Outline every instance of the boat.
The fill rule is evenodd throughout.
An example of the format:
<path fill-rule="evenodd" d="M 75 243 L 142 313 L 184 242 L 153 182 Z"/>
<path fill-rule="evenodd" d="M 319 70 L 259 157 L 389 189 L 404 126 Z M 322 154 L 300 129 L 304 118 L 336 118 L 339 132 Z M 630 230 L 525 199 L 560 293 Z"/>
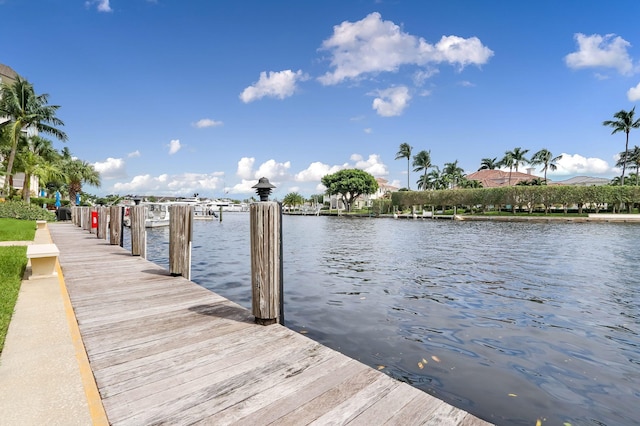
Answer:
<path fill-rule="evenodd" d="M 141 205 L 145 206 L 146 217 L 145 218 L 145 227 L 149 228 L 169 226 L 170 222 L 170 218 L 169 207 L 173 204 L 170 202 L 145 202 L 140 204 Z M 125 214 L 123 220 L 123 224 L 129 228 L 131 225 L 131 219 L 129 213 L 129 206 L 125 210 Z"/>
<path fill-rule="evenodd" d="M 193 213 L 194 220 L 212 220 L 217 217 L 214 208 L 207 203 L 203 202 L 196 198 L 181 198 L 174 201 L 160 202 L 143 202 L 139 204 L 146 207 L 145 227 L 150 228 L 168 226 L 170 225 L 170 206 L 175 205 L 191 205 Z M 131 223 L 129 215 L 129 208 L 126 208 L 123 222 L 125 226 L 130 227 Z"/>

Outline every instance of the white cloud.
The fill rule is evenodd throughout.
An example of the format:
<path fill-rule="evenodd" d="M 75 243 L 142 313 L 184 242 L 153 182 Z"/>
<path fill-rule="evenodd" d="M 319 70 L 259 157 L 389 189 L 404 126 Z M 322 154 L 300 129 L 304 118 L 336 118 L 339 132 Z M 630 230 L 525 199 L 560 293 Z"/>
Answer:
<path fill-rule="evenodd" d="M 415 85 L 418 86 L 422 86 L 425 82 L 428 79 L 434 75 L 438 74 L 439 70 L 436 68 L 429 67 L 429 68 L 415 72 L 412 78 Z"/>
<path fill-rule="evenodd" d="M 167 145 L 169 148 L 169 155 L 172 155 L 176 153 L 180 150 L 182 146 L 179 140 L 175 139 L 176 140 L 171 140 L 169 144 Z"/>
<path fill-rule="evenodd" d="M 243 179 L 253 179 L 253 166 L 255 162 L 255 158 L 244 157 L 239 160 L 237 169 L 236 174 L 239 177 Z"/>
<path fill-rule="evenodd" d="M 291 166 L 290 162 L 288 161 L 284 163 L 279 163 L 272 159 L 260 165 L 254 176 L 257 179 L 264 177 L 268 178 L 272 183 L 281 179 L 285 180 L 289 179 L 288 172 Z"/>
<path fill-rule="evenodd" d="M 565 61 L 568 67 L 575 69 L 595 67 L 615 68 L 620 74 L 631 74 L 633 67 L 632 61 L 626 49 L 631 46 L 629 42 L 614 34 L 608 34 L 604 36 L 596 34 L 588 36 L 581 33 L 573 35 L 578 44 L 578 51 L 569 54 L 565 57 Z"/>
<path fill-rule="evenodd" d="M 636 86 L 631 88 L 627 91 L 627 95 L 628 99 L 632 102 L 640 100 L 640 83 Z"/>
<path fill-rule="evenodd" d="M 285 70 L 278 72 L 269 71 L 268 76 L 266 72 L 261 72 L 260 77 L 258 82 L 244 89 L 239 98 L 245 103 L 249 103 L 253 101 L 258 100 L 264 97 L 272 97 L 282 99 L 292 96 L 296 89 L 296 83 L 299 81 L 305 81 L 309 77 L 300 70 L 296 72 L 289 70 Z"/>
<path fill-rule="evenodd" d="M 592 157 L 588 158 L 578 154 L 572 154 L 562 153 L 562 157 L 556 164 L 558 169 L 554 171 L 548 170 L 548 176 L 585 175 L 605 175 L 610 174 L 614 171 L 605 160 Z"/>
<path fill-rule="evenodd" d="M 364 133 L 368 134 L 372 134 L 373 133 L 373 129 L 371 128 L 365 128 L 363 129 Z"/>
<path fill-rule="evenodd" d="M 126 177 L 127 173 L 126 174 L 125 161 L 120 158 L 114 158 L 108 157 L 105 161 L 99 162 L 94 163 L 93 165 L 96 171 L 99 172 L 102 179 L 108 179 L 121 178 Z"/>
<path fill-rule="evenodd" d="M 255 163 L 255 158 L 243 157 L 238 163 L 236 174 L 244 180 L 253 180 L 254 185 L 258 178 L 265 177 L 271 181 L 286 180 L 290 179 L 288 172 L 291 166 L 290 162 L 279 163 L 272 159 L 265 162 L 260 165 L 257 170 L 253 170 Z"/>
<path fill-rule="evenodd" d="M 360 154 L 353 154 L 350 158 L 354 163 L 354 167 L 365 171 L 376 177 L 386 176 L 388 173 L 387 167 L 381 160 L 379 155 L 375 154 L 370 154 L 366 161 Z"/>
<path fill-rule="evenodd" d="M 132 152 L 131 152 L 127 154 L 127 157 L 130 158 L 136 158 L 141 156 L 141 154 L 139 150 L 137 150 Z"/>
<path fill-rule="evenodd" d="M 384 117 L 397 116 L 401 115 L 404 110 L 408 105 L 408 101 L 412 98 L 406 86 L 399 86 L 377 91 L 375 93 L 378 97 L 375 98 L 372 104 L 372 108 L 376 110 L 377 114 Z"/>
<path fill-rule="evenodd" d="M 207 192 L 212 193 L 222 188 L 223 182 L 223 173 L 217 173 L 201 174 L 195 173 L 182 173 L 184 174 L 172 175 L 163 174 L 158 176 L 144 175 L 135 176 L 131 181 L 122 183 L 116 183 L 113 188 L 115 192 L 144 195 L 161 195 L 188 196 L 197 192 L 205 196 Z"/>
<path fill-rule="evenodd" d="M 455 36 L 443 36 L 436 45 L 429 44 L 425 40 L 402 31 L 400 27 L 391 21 L 383 21 L 379 12 L 375 12 L 356 22 L 345 21 L 333 28 L 333 35 L 322 43 L 320 50 L 330 51 L 332 72 L 328 72 L 318 79 L 324 85 L 338 84 L 346 79 L 356 79 L 367 73 L 395 72 L 403 65 L 413 65 L 424 66 L 445 62 L 456 65 L 461 69 L 470 64 L 483 65 L 494 53 L 475 37 L 467 39 Z M 428 67 L 425 76 L 436 71 Z"/>
<path fill-rule="evenodd" d="M 313 162 L 304 170 L 294 175 L 294 180 L 300 182 L 309 182 L 320 181 L 323 176 L 334 173 L 348 166 L 348 164 L 344 164 L 341 166 L 330 166 L 326 164 L 319 162 Z"/>
<path fill-rule="evenodd" d="M 223 122 L 222 121 L 218 121 L 211 119 L 206 118 L 198 121 L 194 123 L 191 125 L 197 128 L 204 128 L 222 126 Z"/>
<path fill-rule="evenodd" d="M 109 3 L 109 0 L 89 0 L 85 2 L 85 5 L 88 9 L 93 4 L 97 4 L 97 10 L 100 12 L 112 12 L 112 10 Z"/>
<path fill-rule="evenodd" d="M 476 85 L 469 81 L 464 80 L 462 81 L 461 81 L 457 84 L 463 87 L 476 87 L 474 86 Z"/>

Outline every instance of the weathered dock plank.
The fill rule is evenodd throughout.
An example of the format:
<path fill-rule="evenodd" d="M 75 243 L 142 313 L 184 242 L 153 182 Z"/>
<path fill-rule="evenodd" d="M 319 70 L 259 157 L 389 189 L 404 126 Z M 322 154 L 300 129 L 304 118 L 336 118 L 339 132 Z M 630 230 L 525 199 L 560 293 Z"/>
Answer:
<path fill-rule="evenodd" d="M 164 269 L 94 237 L 72 224 L 50 224 L 50 233 L 60 252 L 59 260 L 91 366 L 110 423 L 114 425 L 191 424 L 299 425 L 304 424 L 423 424 L 480 426 L 488 423 L 324 346 L 280 325 L 260 326 L 248 310 L 181 277 L 173 277 Z"/>

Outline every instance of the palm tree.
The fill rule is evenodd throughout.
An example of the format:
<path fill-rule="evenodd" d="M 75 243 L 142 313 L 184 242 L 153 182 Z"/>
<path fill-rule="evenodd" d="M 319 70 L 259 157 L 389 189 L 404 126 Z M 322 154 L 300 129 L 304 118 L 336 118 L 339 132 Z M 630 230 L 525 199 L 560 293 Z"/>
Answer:
<path fill-rule="evenodd" d="M 481 161 L 481 165 L 479 169 L 477 170 L 494 170 L 499 167 L 500 167 L 500 163 L 501 162 L 497 161 L 497 157 L 493 157 L 495 158 L 483 158 Z"/>
<path fill-rule="evenodd" d="M 519 147 L 515 147 L 512 151 L 506 151 L 504 156 L 500 163 L 502 165 L 509 168 L 509 176 L 508 185 L 511 185 L 511 176 L 513 169 L 517 172 L 520 164 L 525 164 L 529 161 L 523 156 L 529 151 L 527 150 L 523 150 Z"/>
<path fill-rule="evenodd" d="M 626 138 L 624 155 L 622 159 L 622 172 L 620 181 L 622 186 L 624 183 L 624 178 L 627 160 L 629 136 L 631 129 L 640 127 L 640 118 L 634 121 L 635 107 L 629 111 L 621 110 L 614 114 L 615 120 L 609 120 L 603 121 L 602 125 L 614 128 L 611 134 L 622 132 L 626 133 Z"/>
<path fill-rule="evenodd" d="M 59 161 L 60 155 L 53 147 L 52 141 L 38 136 L 33 136 L 28 138 L 27 142 L 16 154 L 15 169 L 24 173 L 24 179 L 22 195 L 26 203 L 30 203 L 31 181 L 31 176 L 37 176 L 40 180 L 42 185 L 46 185 L 49 180 L 59 179 L 63 178 L 63 173 L 59 165 Z"/>
<path fill-rule="evenodd" d="M 12 174 L 16 154 L 21 134 L 26 131 L 30 134 L 30 129 L 54 136 L 63 141 L 67 141 L 67 134 L 53 126 L 61 126 L 65 124 L 55 115 L 60 106 L 48 105 L 48 94 L 36 95 L 33 86 L 27 81 L 18 76 L 13 84 L 1 84 L 0 89 L 0 115 L 9 118 L 7 122 L 0 124 L 0 126 L 10 126 L 9 137 L 11 147 L 5 172 L 7 177 L 5 180 L 4 193 L 9 194 L 9 178 Z"/>
<path fill-rule="evenodd" d="M 452 188 L 456 187 L 459 181 L 461 181 L 464 176 L 464 170 L 458 166 L 458 159 L 453 162 L 445 163 L 442 173 L 446 182 L 450 183 L 450 187 Z"/>
<path fill-rule="evenodd" d="M 69 198 L 75 205 L 76 194 L 80 194 L 82 190 L 82 184 L 85 183 L 99 187 L 101 183 L 99 172 L 97 172 L 93 166 L 87 162 L 77 159 L 67 159 L 64 163 L 64 171 L 69 192 Z"/>
<path fill-rule="evenodd" d="M 416 172 L 424 171 L 422 178 L 418 182 L 418 189 L 425 189 L 426 191 L 426 187 L 428 168 L 432 167 L 430 155 L 430 151 L 421 150 L 418 154 L 413 157 L 413 164 L 414 168 L 413 171 Z"/>
<path fill-rule="evenodd" d="M 442 175 L 438 166 L 432 166 L 431 171 L 427 174 L 426 181 L 427 179 L 426 186 L 427 188 L 435 190 L 442 189 L 446 186 Z"/>
<path fill-rule="evenodd" d="M 553 157 L 552 153 L 548 150 L 543 148 L 534 154 L 531 159 L 530 163 L 533 165 L 544 165 L 543 169 L 544 175 L 544 182 L 546 185 L 547 179 L 547 171 L 549 168 L 552 172 L 557 169 L 557 162 L 562 159 L 562 155 L 556 156 L 558 157 Z"/>
<path fill-rule="evenodd" d="M 625 152 L 620 153 L 620 157 L 616 164 L 616 167 L 622 167 L 625 159 L 630 168 L 634 168 L 636 171 L 636 186 L 640 185 L 639 184 L 638 176 L 639 176 L 638 172 L 640 168 L 640 149 L 637 145 L 630 149 Z"/>
<path fill-rule="evenodd" d="M 409 165 L 412 151 L 413 147 L 412 147 L 407 143 L 403 143 L 399 145 L 399 150 L 396 154 L 395 160 L 396 159 L 406 158 L 407 160 L 407 190 L 410 190 L 409 179 Z"/>

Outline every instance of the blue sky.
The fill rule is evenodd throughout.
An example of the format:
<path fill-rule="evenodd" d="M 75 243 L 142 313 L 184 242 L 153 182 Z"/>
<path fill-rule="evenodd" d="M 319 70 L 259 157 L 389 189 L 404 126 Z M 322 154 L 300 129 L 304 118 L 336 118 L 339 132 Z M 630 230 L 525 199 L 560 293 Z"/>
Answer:
<path fill-rule="evenodd" d="M 57 149 L 67 145 L 74 155 L 95 165 L 102 175 L 102 188 L 84 188 L 94 194 L 144 194 L 246 198 L 253 194 L 251 187 L 263 175 L 276 185 L 275 197 L 296 191 L 306 196 L 321 192 L 320 177 L 343 168 L 359 167 L 400 187 L 406 185 L 407 161 L 394 159 L 400 143 L 409 143 L 414 151 L 429 150 L 435 166 L 456 160 L 469 173 L 477 170 L 483 157 L 502 157 L 506 151 L 521 146 L 531 154 L 543 148 L 563 157 L 550 179 L 560 180 L 579 175 L 612 177 L 620 173 L 614 167 L 617 154 L 624 149 L 624 137 L 601 125 L 621 109 L 630 110 L 640 99 L 640 2 L 633 0 L 615 2 L 562 0 L 333 1 L 41 0 L 0 0 L 0 60 L 31 82 L 38 94 L 49 93 L 49 103 L 61 106 L 57 114 L 65 123 L 68 143 L 55 142 Z M 630 146 L 640 143 L 639 131 L 631 133 Z M 409 180 L 414 190 L 419 175 L 412 172 Z"/>

